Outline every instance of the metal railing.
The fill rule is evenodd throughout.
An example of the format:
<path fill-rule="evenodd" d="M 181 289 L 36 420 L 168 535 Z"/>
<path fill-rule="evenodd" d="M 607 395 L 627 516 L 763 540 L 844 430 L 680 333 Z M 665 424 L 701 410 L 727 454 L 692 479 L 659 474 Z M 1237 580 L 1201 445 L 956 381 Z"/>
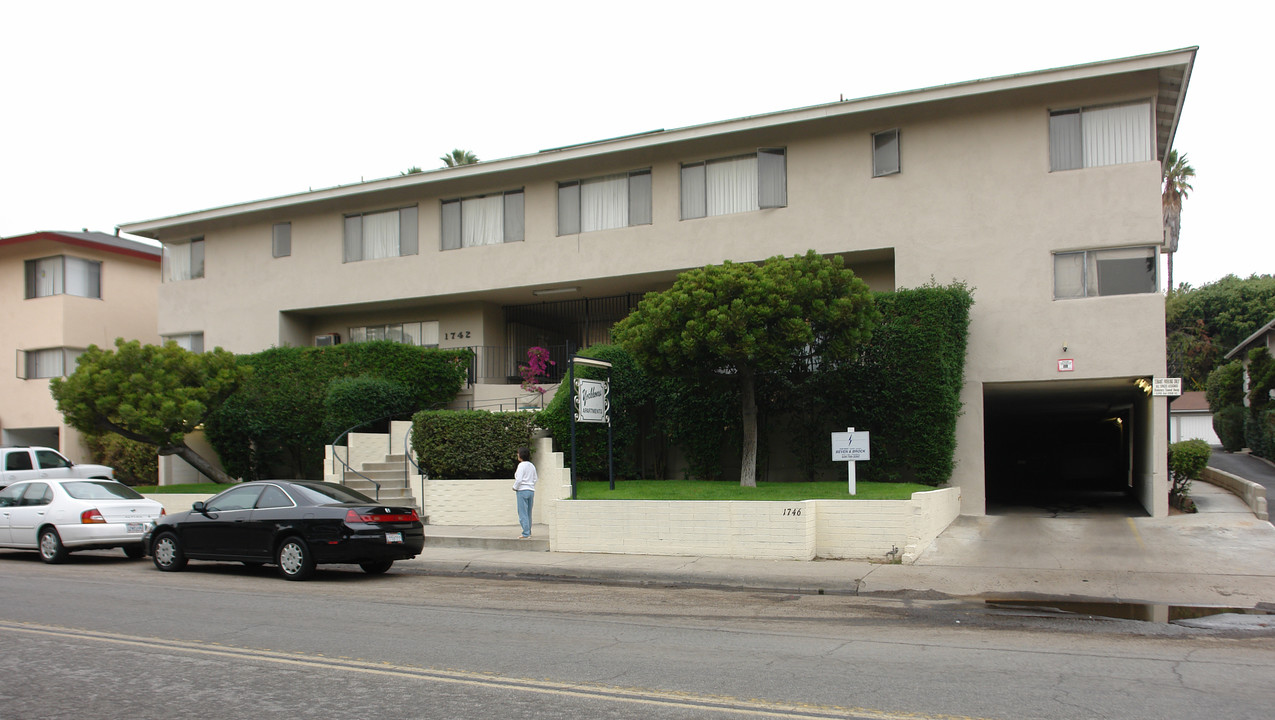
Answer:
<path fill-rule="evenodd" d="M 520 345 L 516 346 L 471 346 L 467 348 L 474 353 L 469 370 L 469 381 L 471 385 L 478 383 L 503 384 L 518 384 L 523 381 L 519 373 L 519 367 L 527 364 L 527 351 L 536 345 Z M 574 346 L 569 344 L 539 346 L 548 350 L 553 363 L 547 367 L 545 375 L 541 376 L 541 381 L 550 384 L 559 383 L 564 375 L 567 362 Z"/>
<path fill-rule="evenodd" d="M 341 433 L 329 444 L 333 447 L 331 468 L 333 473 L 337 473 L 337 462 L 341 465 L 340 477 L 344 485 L 345 472 L 352 472 L 364 480 L 368 481 L 376 488 L 375 492 L 378 502 L 381 484 L 351 466 L 349 462 L 349 450 L 348 435 L 352 432 L 370 425 L 396 419 L 410 419 L 414 413 L 393 413 L 352 426 Z M 392 433 L 386 432 L 387 444 L 386 455 L 392 455 L 393 441 Z M 341 458 L 338 449 L 343 446 L 346 450 L 345 457 Z M 405 455 L 408 454 L 409 444 L 405 443 Z M 407 461 L 404 465 L 405 478 L 407 475 Z M 428 409 L 440 409 L 441 404 Z M 416 461 L 411 461 L 414 466 Z"/>

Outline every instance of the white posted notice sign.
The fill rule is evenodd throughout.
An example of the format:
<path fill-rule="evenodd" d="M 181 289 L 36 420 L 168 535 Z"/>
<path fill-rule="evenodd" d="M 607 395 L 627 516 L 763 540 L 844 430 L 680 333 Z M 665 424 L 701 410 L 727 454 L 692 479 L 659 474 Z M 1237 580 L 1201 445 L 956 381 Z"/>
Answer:
<path fill-rule="evenodd" d="M 841 432 L 832 433 L 832 461 L 863 461 L 870 460 L 869 441 L 869 432 L 865 431 Z"/>
<path fill-rule="evenodd" d="M 870 459 L 869 444 L 869 433 L 865 431 L 856 432 L 852 426 L 845 432 L 832 433 L 832 461 L 843 461 L 848 463 L 848 490 L 850 495 L 856 495 L 856 462 Z"/>

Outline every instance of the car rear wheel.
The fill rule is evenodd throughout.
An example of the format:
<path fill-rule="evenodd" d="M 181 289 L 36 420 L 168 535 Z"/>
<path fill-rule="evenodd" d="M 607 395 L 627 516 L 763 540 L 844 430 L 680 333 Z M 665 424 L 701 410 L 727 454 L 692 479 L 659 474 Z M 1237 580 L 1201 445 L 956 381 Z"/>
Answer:
<path fill-rule="evenodd" d="M 144 555 L 144 549 L 141 543 L 122 546 L 123 551 L 127 558 L 134 560 L 142 558 Z"/>
<path fill-rule="evenodd" d="M 156 568 L 162 571 L 179 571 L 186 566 L 187 560 L 181 548 L 179 540 L 175 534 L 168 532 L 157 537 L 153 544 L 152 552 L 153 562 Z"/>
<path fill-rule="evenodd" d="M 281 575 L 287 580 L 303 580 L 311 576 L 315 567 L 315 562 L 306 544 L 301 538 L 291 537 L 284 540 L 279 547 L 277 554 L 277 562 Z"/>
<path fill-rule="evenodd" d="M 67 557 L 68 553 L 55 528 L 49 527 L 42 530 L 39 537 L 39 548 L 41 559 L 47 563 L 54 564 L 63 562 Z"/>
<path fill-rule="evenodd" d="M 358 563 L 364 572 L 371 575 L 382 574 L 388 571 L 393 565 L 394 560 L 379 560 L 375 561 L 367 561 Z"/>

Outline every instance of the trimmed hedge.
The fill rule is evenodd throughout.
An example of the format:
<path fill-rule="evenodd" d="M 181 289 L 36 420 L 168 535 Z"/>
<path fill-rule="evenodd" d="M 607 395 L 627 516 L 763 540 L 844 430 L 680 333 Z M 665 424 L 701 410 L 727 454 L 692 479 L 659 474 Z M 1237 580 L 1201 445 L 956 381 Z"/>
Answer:
<path fill-rule="evenodd" d="M 919 483 L 936 486 L 949 481 L 954 465 L 957 419 L 960 413 L 972 293 L 962 282 L 946 286 L 930 286 L 876 294 L 875 302 L 883 317 L 857 362 L 813 374 L 795 387 L 795 398 L 813 398 L 813 407 L 807 411 L 812 419 L 801 430 L 819 450 L 798 456 L 816 469 L 844 469 L 842 463 L 832 463 L 826 451 L 829 433 L 849 426 L 871 432 L 871 461 L 858 465 L 858 476 L 863 480 Z"/>
<path fill-rule="evenodd" d="M 333 439 L 348 429 L 391 415 L 405 414 L 415 410 L 411 391 L 400 382 L 383 378 L 364 376 L 334 379 L 329 383 L 324 400 L 324 435 Z"/>
<path fill-rule="evenodd" d="M 1275 458 L 1275 409 L 1258 412 L 1257 414 L 1245 413 L 1244 424 L 1244 435 L 1247 447 L 1257 456 L 1269 459 Z"/>
<path fill-rule="evenodd" d="M 1247 415 L 1245 408 L 1240 405 L 1229 405 L 1214 413 L 1213 416 L 1212 425 L 1224 449 L 1229 452 L 1237 452 L 1245 447 L 1245 422 Z"/>
<path fill-rule="evenodd" d="M 335 438 L 326 432 L 325 400 L 333 380 L 363 376 L 393 382 L 406 388 L 408 409 L 439 407 L 453 400 L 466 381 L 471 352 L 467 350 L 444 350 L 425 348 L 387 341 L 378 341 L 323 347 L 280 347 L 236 358 L 239 363 L 254 368 L 252 376 L 206 423 L 207 435 L 229 474 L 242 478 L 285 477 L 322 478 L 323 448 Z M 359 412 L 375 412 L 365 406 Z M 375 416 L 390 414 L 390 409 Z"/>
<path fill-rule="evenodd" d="M 413 416 L 412 446 L 420 466 L 429 477 L 452 479 L 513 477 L 517 462 L 515 455 L 519 447 L 530 447 L 531 430 L 535 423 L 536 414 L 525 412 L 491 412 L 475 410 L 471 411 L 422 411 Z"/>

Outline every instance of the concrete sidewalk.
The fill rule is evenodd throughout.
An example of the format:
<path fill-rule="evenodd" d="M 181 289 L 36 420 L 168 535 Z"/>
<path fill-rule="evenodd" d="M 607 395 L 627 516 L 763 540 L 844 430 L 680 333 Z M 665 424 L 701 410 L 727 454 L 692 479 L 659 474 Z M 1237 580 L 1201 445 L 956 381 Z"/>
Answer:
<path fill-rule="evenodd" d="M 799 593 L 874 594 L 1000 598 L 1073 597 L 1105 601 L 1243 607 L 1275 603 L 1275 526 L 1257 519 L 1236 496 L 1206 483 L 1195 483 L 1192 494 L 1202 512 L 1159 519 L 1116 515 L 1053 517 L 1018 514 L 960 517 L 911 565 L 841 560 L 787 561 L 691 557 L 547 552 L 546 527 L 534 526 L 532 541 L 516 541 L 517 527 L 425 528 L 429 539 L 421 555 L 395 567 L 413 573 L 625 584 L 748 589 Z"/>

